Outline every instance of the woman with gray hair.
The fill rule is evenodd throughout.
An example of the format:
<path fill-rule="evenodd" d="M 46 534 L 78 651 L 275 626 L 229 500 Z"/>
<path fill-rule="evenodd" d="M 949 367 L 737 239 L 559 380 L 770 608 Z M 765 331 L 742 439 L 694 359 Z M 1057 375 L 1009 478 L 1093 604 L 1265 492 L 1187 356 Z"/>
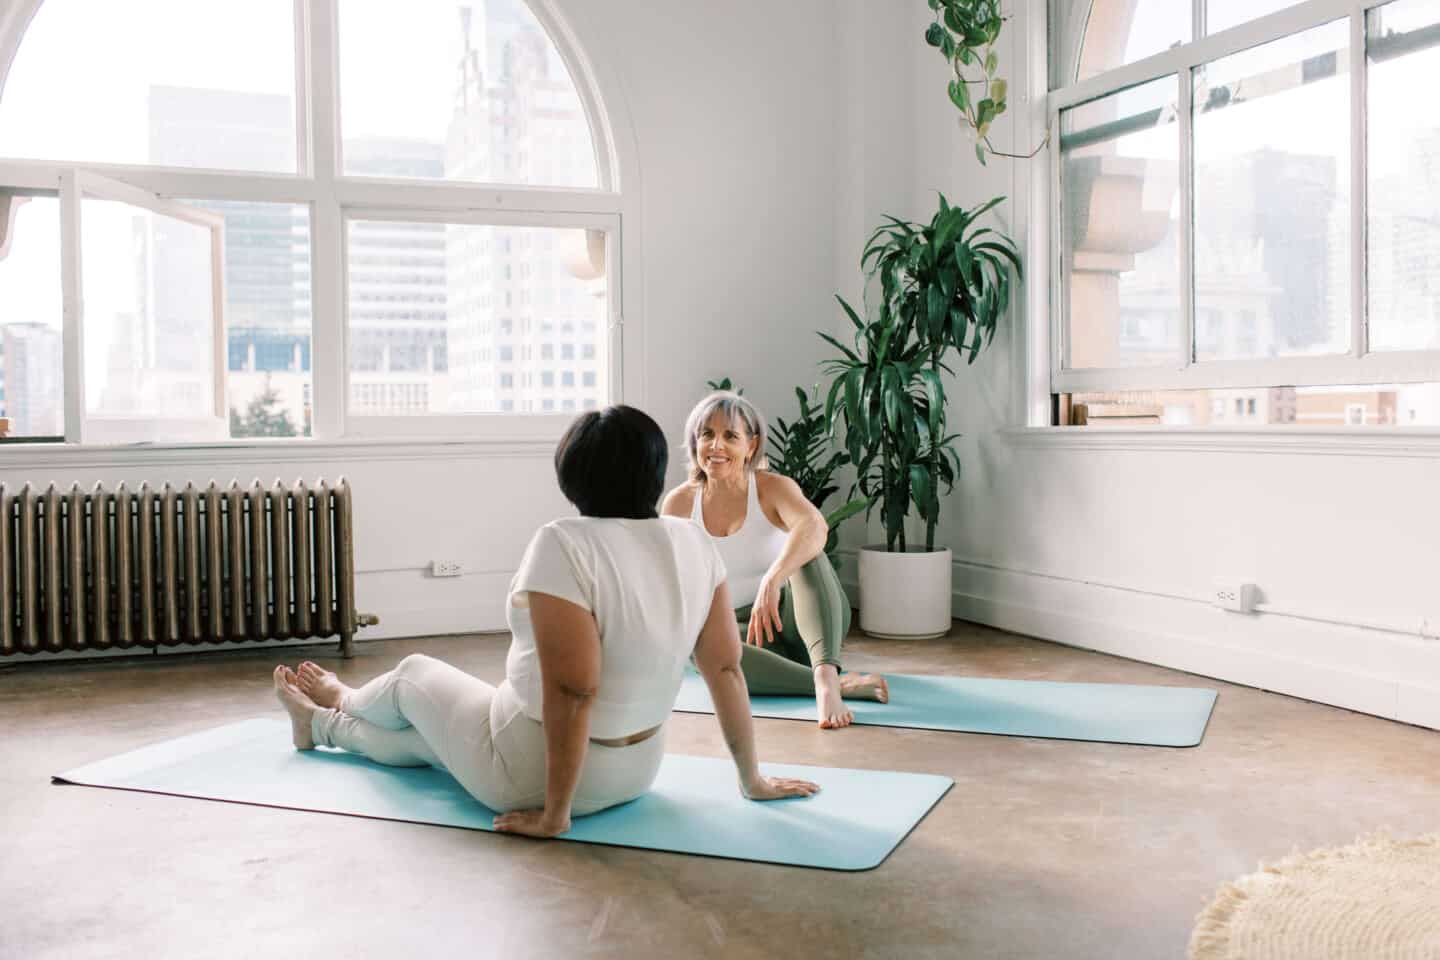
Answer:
<path fill-rule="evenodd" d="M 888 701 L 888 685 L 880 675 L 840 673 L 840 649 L 850 626 L 851 610 L 843 588 L 823 549 L 829 533 L 823 515 L 809 502 L 792 479 L 770 472 L 763 452 L 766 434 L 765 419 L 751 402 L 728 390 L 707 395 L 691 412 L 686 425 L 686 448 L 690 469 L 689 481 L 667 493 L 660 512 L 665 515 L 693 518 L 710 534 L 725 564 L 732 595 L 736 601 L 754 599 L 734 611 L 744 640 L 741 667 L 750 693 L 761 695 L 815 696 L 822 729 L 846 727 L 854 720 L 842 698 Z"/>

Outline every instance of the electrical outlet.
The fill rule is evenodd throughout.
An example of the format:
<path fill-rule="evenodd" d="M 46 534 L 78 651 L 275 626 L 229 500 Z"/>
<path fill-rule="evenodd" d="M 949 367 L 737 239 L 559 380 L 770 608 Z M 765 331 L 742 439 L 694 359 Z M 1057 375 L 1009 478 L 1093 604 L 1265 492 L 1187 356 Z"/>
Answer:
<path fill-rule="evenodd" d="M 1246 613 L 1253 612 L 1256 601 L 1257 588 L 1255 584 L 1236 581 L 1216 580 L 1211 595 L 1212 602 L 1217 606 L 1230 611 Z"/>
<path fill-rule="evenodd" d="M 463 572 L 461 561 L 450 560 L 431 560 L 430 570 L 432 577 L 459 577 Z"/>

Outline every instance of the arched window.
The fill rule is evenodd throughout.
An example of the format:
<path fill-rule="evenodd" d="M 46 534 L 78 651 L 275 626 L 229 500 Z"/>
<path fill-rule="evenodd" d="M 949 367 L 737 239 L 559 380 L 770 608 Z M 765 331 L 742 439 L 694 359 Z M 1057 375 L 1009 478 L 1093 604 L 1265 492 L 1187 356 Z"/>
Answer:
<path fill-rule="evenodd" d="M 613 148 L 587 65 L 543 0 L 319 0 L 92 2 L 88 0 L 25 0 L 0 23 L 0 273 L 0 399 L 11 437 L 104 441 L 284 436 L 533 434 L 542 419 L 472 415 L 579 409 L 619 398 L 618 246 L 621 200 Z"/>
<path fill-rule="evenodd" d="M 1407 407 L 1407 393 L 1431 393 L 1440 370 L 1440 114 L 1440 108 L 1422 94 L 1440 66 L 1440 0 L 1255 0 L 1078 0 L 1058 11 L 1052 58 L 1051 123 L 1060 135 L 1054 173 L 1058 211 L 1054 232 L 1057 278 L 1052 335 L 1058 342 L 1051 382 L 1055 394 L 1083 394 L 1108 405 L 1164 409 L 1166 423 L 1230 423 L 1233 408 L 1247 421 L 1344 424 L 1334 397 L 1362 386 Z"/>

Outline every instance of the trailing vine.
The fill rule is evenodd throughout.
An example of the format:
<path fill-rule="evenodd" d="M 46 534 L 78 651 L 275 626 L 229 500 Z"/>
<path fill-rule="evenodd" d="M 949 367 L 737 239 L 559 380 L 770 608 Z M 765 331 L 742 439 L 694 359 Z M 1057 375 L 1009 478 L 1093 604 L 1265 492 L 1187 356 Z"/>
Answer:
<path fill-rule="evenodd" d="M 986 162 L 986 153 L 1018 159 L 1031 159 L 1046 145 L 1049 136 L 1030 154 L 1013 154 L 997 149 L 988 137 L 991 123 L 1006 111 L 1008 86 L 1006 80 L 997 76 L 999 61 L 995 46 L 1007 17 L 1002 14 L 1000 0 L 927 0 L 936 17 L 925 33 L 926 42 L 940 51 L 952 69 L 953 76 L 948 85 L 949 98 L 962 115 L 963 123 L 974 132 L 976 157 L 983 166 Z"/>

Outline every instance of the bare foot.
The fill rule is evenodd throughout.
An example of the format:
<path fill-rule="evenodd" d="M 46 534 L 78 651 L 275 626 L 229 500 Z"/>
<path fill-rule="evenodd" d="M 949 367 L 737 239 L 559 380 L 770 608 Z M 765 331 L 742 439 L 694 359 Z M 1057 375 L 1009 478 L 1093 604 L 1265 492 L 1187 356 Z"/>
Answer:
<path fill-rule="evenodd" d="M 820 728 L 825 729 L 836 729 L 848 726 L 853 722 L 853 712 L 844 706 L 842 699 L 842 689 L 839 675 L 833 666 L 827 665 L 815 669 L 816 702 Z"/>
<path fill-rule="evenodd" d="M 851 673 L 840 676 L 841 696 L 846 699 L 856 699 L 876 701 L 882 703 L 888 703 L 888 684 L 883 676 L 870 674 L 855 674 Z"/>
<path fill-rule="evenodd" d="M 314 702 L 307 697 L 296 685 L 297 675 L 289 667 L 282 665 L 276 667 L 273 674 L 275 691 L 278 699 L 289 715 L 292 723 L 292 738 L 295 747 L 300 750 L 313 750 L 315 746 L 311 730 L 311 719 L 317 708 Z"/>
<path fill-rule="evenodd" d="M 310 661 L 300 663 L 297 685 L 300 690 L 320 707 L 339 710 L 344 697 L 353 691 L 339 680 L 337 675 Z"/>

